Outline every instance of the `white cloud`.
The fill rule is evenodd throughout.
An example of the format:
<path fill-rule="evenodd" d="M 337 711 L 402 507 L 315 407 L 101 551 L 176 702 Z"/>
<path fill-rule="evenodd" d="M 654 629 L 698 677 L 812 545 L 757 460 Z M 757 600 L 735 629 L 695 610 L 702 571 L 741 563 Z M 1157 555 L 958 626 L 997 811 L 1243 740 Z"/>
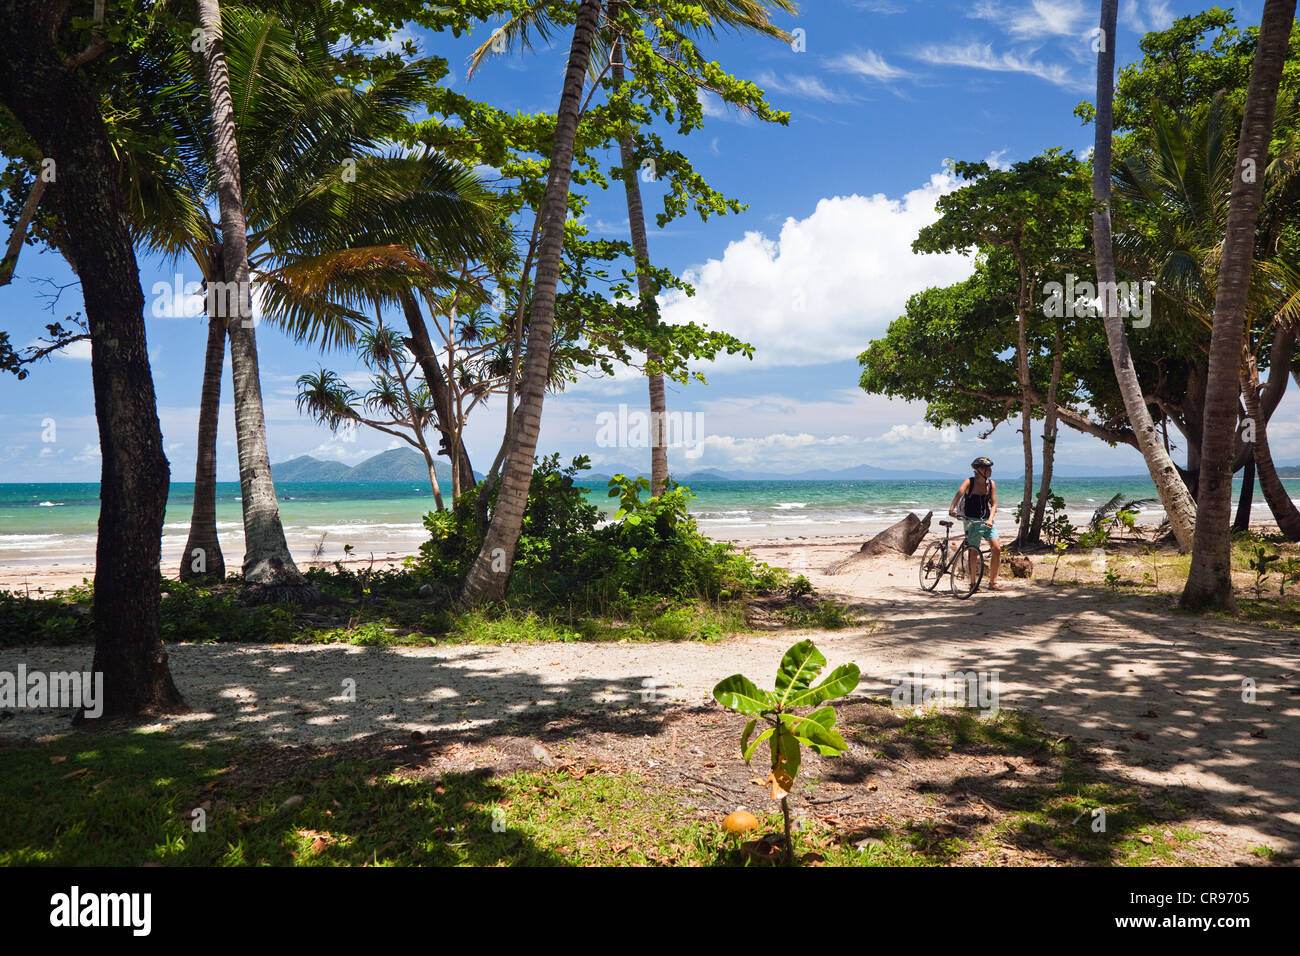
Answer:
<path fill-rule="evenodd" d="M 831 64 L 832 68 L 887 83 L 910 76 L 908 72 L 889 64 L 878 54 L 871 49 L 864 52 L 847 54 L 837 57 Z"/>
<path fill-rule="evenodd" d="M 1049 37 L 1087 36 L 1088 21 L 1096 16 L 1091 6 L 1085 6 L 1082 0 L 1032 0 L 1030 5 L 1013 13 L 1006 24 L 1008 31 L 1018 39 L 1039 40 Z"/>
<path fill-rule="evenodd" d="M 701 92 L 700 101 L 703 113 L 706 117 L 748 126 L 756 122 L 751 115 L 728 103 L 716 94 L 706 90 Z"/>
<path fill-rule="evenodd" d="M 841 91 L 829 89 L 817 76 L 786 73 L 783 77 L 779 77 L 769 71 L 759 75 L 755 81 L 766 90 L 815 100 L 838 103 L 851 101 L 853 97 Z"/>
<path fill-rule="evenodd" d="M 1140 33 L 1167 29 L 1173 23 L 1174 17 L 1167 0 L 1146 0 L 1142 3 L 1137 0 L 1124 0 L 1119 12 L 1119 21 Z"/>
<path fill-rule="evenodd" d="M 1067 89 L 1083 91 L 1090 88 L 1090 81 L 1074 75 L 1067 67 L 1059 63 L 1046 63 L 1015 52 L 994 53 L 991 44 L 975 42 L 964 44 L 931 44 L 921 48 L 913 55 L 922 61 L 941 66 L 954 66 L 998 72 L 1026 73 Z"/>
<path fill-rule="evenodd" d="M 775 240 L 760 232 L 750 232 L 727 247 L 720 259 L 712 259 L 683 275 L 695 289 L 694 297 L 672 291 L 660 299 L 664 320 L 677 323 L 697 322 L 732 334 L 756 346 L 753 364 L 741 357 L 723 357 L 712 365 L 717 369 L 793 366 L 853 358 L 901 314 L 909 296 L 925 288 L 956 283 L 971 273 L 971 261 L 962 255 L 916 255 L 909 246 L 921 228 L 936 219 L 935 202 L 956 185 L 950 177 L 937 173 L 924 185 L 895 200 L 882 195 L 826 198 L 804 219 L 787 218 Z"/>
<path fill-rule="evenodd" d="M 1006 170 L 1010 169 L 1010 164 L 1002 161 L 1002 157 L 1010 150 L 1006 148 L 998 150 L 993 150 L 985 157 L 984 162 L 988 164 L 991 168 L 1001 170 Z"/>

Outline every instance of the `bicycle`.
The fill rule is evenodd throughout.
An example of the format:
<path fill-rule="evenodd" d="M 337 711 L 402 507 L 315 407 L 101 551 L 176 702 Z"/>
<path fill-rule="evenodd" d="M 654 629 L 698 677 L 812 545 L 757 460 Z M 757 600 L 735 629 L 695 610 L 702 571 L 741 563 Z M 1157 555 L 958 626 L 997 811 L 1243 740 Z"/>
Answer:
<path fill-rule="evenodd" d="M 940 525 L 945 528 L 944 541 L 933 541 L 923 553 L 919 567 L 920 585 L 924 591 L 933 591 L 944 575 L 949 576 L 951 593 L 959 599 L 966 599 L 977 590 L 983 578 L 985 567 L 984 553 L 977 547 L 973 548 L 965 538 L 955 552 L 951 548 L 951 535 L 952 521 L 939 521 Z M 971 553 L 977 555 L 975 573 L 971 572 Z"/>

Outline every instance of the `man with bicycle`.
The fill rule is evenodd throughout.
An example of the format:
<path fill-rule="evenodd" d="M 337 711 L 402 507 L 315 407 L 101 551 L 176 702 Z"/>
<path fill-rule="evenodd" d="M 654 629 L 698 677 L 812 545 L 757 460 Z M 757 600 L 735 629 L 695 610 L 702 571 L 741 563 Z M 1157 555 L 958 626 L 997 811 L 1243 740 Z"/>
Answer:
<path fill-rule="evenodd" d="M 994 517 L 997 509 L 996 486 L 991 478 L 992 460 L 986 457 L 978 457 L 971 464 L 974 474 L 963 482 L 950 506 L 949 513 L 952 517 L 962 517 L 966 540 L 972 549 L 969 557 L 971 578 L 974 582 L 978 569 L 980 539 L 988 540 L 991 548 L 991 562 L 988 589 L 992 591 L 1003 590 L 997 583 L 1001 548 L 994 523 Z M 959 502 L 962 506 L 958 512 Z"/>

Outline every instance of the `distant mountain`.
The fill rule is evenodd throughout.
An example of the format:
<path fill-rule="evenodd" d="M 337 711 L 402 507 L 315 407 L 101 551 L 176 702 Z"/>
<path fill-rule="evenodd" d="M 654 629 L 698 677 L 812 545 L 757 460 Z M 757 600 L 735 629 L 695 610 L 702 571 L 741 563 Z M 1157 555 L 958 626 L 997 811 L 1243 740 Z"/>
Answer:
<path fill-rule="evenodd" d="M 340 462 L 319 460 L 310 456 L 303 456 L 271 466 L 273 480 L 277 482 L 397 482 L 412 481 L 428 483 L 428 470 L 423 456 L 413 448 L 397 448 L 380 453 L 350 468 Z M 450 488 L 452 478 L 450 463 L 435 459 L 435 472 L 441 485 Z M 483 477 L 477 470 L 474 474 L 477 481 Z"/>
<path fill-rule="evenodd" d="M 291 482 L 334 481 L 345 480 L 344 476 L 351 470 L 341 462 L 323 461 L 307 456 L 301 456 L 292 460 L 271 466 L 273 480 L 277 482 Z"/>

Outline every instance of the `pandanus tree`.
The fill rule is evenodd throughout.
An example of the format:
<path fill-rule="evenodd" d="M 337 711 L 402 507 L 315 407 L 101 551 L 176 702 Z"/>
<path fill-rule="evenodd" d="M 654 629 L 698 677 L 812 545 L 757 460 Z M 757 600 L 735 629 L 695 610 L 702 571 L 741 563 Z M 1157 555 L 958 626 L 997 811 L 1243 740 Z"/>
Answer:
<path fill-rule="evenodd" d="M 1185 607 L 1232 607 L 1236 603 L 1232 591 L 1230 525 L 1232 458 L 1240 397 L 1242 352 L 1257 229 L 1279 86 L 1293 25 L 1296 0 L 1266 0 L 1240 131 L 1216 294 L 1206 394 L 1206 409 L 1202 447 L 1204 455 L 1192 563 L 1181 601 Z"/>
<path fill-rule="evenodd" d="M 438 282 L 444 274 L 428 264 L 431 257 L 474 252 L 496 231 L 492 198 L 468 171 L 431 150 L 379 152 L 405 123 L 431 81 L 421 62 L 380 73 L 363 90 L 336 80 L 330 53 L 314 44 L 298 44 L 292 30 L 275 16 L 232 7 L 224 13 L 232 25 L 217 67 L 212 109 L 237 131 L 238 140 L 213 138 L 206 171 L 190 183 L 201 203 L 214 189 L 225 204 L 221 223 L 203 220 L 180 243 L 196 262 L 209 288 L 233 290 L 238 306 L 221 315 L 222 296 L 207 295 L 208 311 L 221 330 L 210 329 L 201 421 L 200 464 L 191 533 L 194 548 L 215 540 L 215 469 L 202 464 L 214 461 L 221 355 L 215 340 L 230 336 L 246 538 L 245 581 L 270 597 L 305 593 L 286 543 L 270 474 L 255 365 L 256 352 L 247 281 L 228 277 L 226 238 L 242 229 L 250 273 L 257 275 L 265 317 L 297 339 L 317 341 L 324 347 L 349 344 L 369 320 L 363 311 L 378 293 L 392 298 L 413 282 Z M 203 130 L 210 119 L 190 97 L 175 101 L 176 120 Z M 187 548 L 182 575 L 200 571 L 193 548 Z M 216 33 L 215 10 L 209 8 L 204 28 Z M 229 167 L 236 156 L 241 160 L 237 184 Z M 158 216 L 158 207 L 145 205 L 142 214 Z M 233 109 L 227 117 L 220 105 L 228 100 Z M 228 321 L 230 312 L 243 312 L 238 321 Z M 233 215 L 237 197 L 242 214 Z"/>

